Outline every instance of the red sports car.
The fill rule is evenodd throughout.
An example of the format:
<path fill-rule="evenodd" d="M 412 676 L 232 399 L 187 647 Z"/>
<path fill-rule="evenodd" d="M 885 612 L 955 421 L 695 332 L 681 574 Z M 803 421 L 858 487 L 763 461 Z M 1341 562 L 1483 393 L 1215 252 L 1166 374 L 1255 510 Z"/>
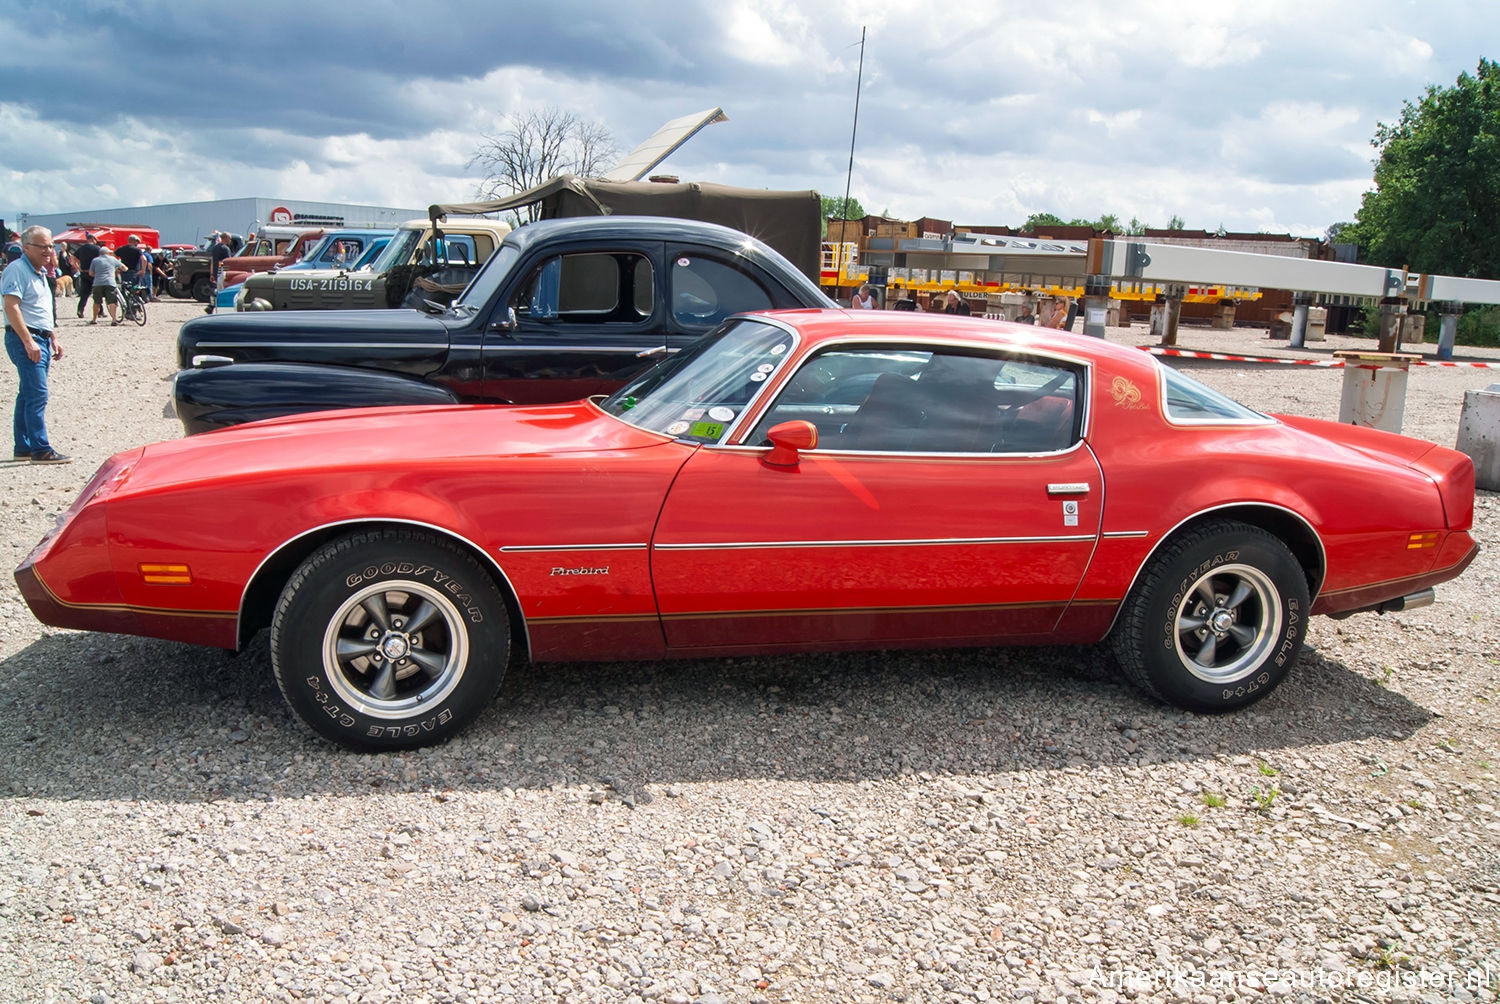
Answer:
<path fill-rule="evenodd" d="M 1432 444 L 1358 427 L 1255 413 L 1137 351 L 1097 339 L 964 317 L 852 311 L 792 311 L 740 316 L 609 397 L 549 406 L 465 406 L 352 410 L 262 422 L 125 452 L 109 460 L 15 574 L 29 605 L 44 623 L 238 648 L 268 625 L 276 677 L 290 705 L 316 732 L 354 749 L 410 748 L 450 738 L 492 701 L 513 651 L 537 661 L 638 659 L 869 648 L 1108 642 L 1127 676 L 1152 696 L 1199 712 L 1235 709 L 1267 695 L 1290 671 L 1311 616 L 1419 606 L 1472 561 L 1473 466 L 1465 455 Z"/>

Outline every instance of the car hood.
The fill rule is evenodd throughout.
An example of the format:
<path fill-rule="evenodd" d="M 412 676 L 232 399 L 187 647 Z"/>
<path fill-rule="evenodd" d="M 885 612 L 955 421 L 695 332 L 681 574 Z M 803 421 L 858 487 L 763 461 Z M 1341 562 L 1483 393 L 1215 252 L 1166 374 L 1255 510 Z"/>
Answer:
<path fill-rule="evenodd" d="M 607 414 L 587 400 L 558 405 L 534 406 L 474 405 L 370 408 L 324 412 L 263 421 L 147 446 L 129 476 L 126 491 L 139 492 L 186 483 L 304 472 L 322 478 L 335 478 L 340 470 L 386 469 L 409 473 L 417 467 L 478 461 L 484 462 L 678 445 L 673 439 L 637 428 Z"/>
<path fill-rule="evenodd" d="M 179 368 L 189 368 L 195 354 L 219 354 L 238 359 L 244 357 L 233 349 L 238 345 L 251 346 L 273 343 L 322 342 L 355 342 L 366 345 L 417 343 L 448 345 L 448 332 L 441 317 L 415 309 L 389 309 L 324 311 L 250 311 L 223 313 L 189 319 L 178 332 Z M 286 346 L 276 355 L 277 359 L 295 359 L 300 357 Z"/>

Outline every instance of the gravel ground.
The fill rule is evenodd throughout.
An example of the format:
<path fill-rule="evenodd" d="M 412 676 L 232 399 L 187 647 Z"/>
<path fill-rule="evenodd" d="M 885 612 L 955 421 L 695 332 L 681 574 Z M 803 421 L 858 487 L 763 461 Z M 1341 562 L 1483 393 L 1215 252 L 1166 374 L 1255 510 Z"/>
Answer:
<path fill-rule="evenodd" d="M 1475 533 L 1487 550 L 1435 606 L 1401 615 L 1314 621 L 1300 667 L 1272 697 L 1241 714 L 1206 718 L 1160 708 L 1109 677 L 1093 650 L 929 652 L 513 669 L 494 707 L 455 743 L 415 754 L 359 756 L 336 751 L 300 727 L 280 701 L 263 644 L 237 656 L 147 640 L 42 629 L 6 577 L 0 591 L 0 997 L 21 1001 L 1193 1001 L 1494 1001 L 1500 993 L 1500 744 L 1493 702 L 1500 698 L 1500 495 L 1481 493 Z M 0 528 L 15 565 L 109 453 L 180 433 L 165 407 L 176 326 L 199 309 L 183 302 L 155 305 L 147 328 L 77 327 L 67 300 L 50 419 L 56 447 L 79 458 L 69 467 L 5 466 Z M 1341 372 L 1302 367 L 1202 366 L 1195 375 L 1260 408 L 1336 418 Z M 1406 431 L 1451 446 L 1464 389 L 1500 381 L 1496 370 L 1418 368 L 1410 378 Z M 1184 347 L 1316 357 L 1350 342 L 1334 339 L 1297 354 L 1255 330 L 1183 329 Z M 1145 343 L 1143 326 L 1110 337 Z"/>

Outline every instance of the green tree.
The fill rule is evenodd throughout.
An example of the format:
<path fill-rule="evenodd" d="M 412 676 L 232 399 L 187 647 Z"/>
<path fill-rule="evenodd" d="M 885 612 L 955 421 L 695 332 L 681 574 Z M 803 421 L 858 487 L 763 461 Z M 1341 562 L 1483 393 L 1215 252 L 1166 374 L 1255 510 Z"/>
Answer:
<path fill-rule="evenodd" d="M 1184 219 L 1174 213 L 1171 217 L 1167 225 L 1166 229 L 1171 230 L 1181 230 L 1185 228 Z"/>
<path fill-rule="evenodd" d="M 1340 240 L 1359 243 L 1363 260 L 1387 267 L 1408 267 L 1414 271 L 1492 278 L 1500 277 L 1500 235 L 1495 228 L 1500 216 L 1500 67 L 1482 58 L 1475 75 L 1461 73 L 1452 87 L 1429 86 L 1418 103 L 1405 102 L 1398 123 L 1379 125 L 1372 143 L 1379 151 L 1374 174 L 1374 188 L 1366 192 L 1354 223 L 1341 229 Z"/>
<path fill-rule="evenodd" d="M 862 219 L 868 214 L 858 200 L 852 196 L 847 198 L 824 195 L 821 199 L 822 207 L 822 237 L 826 239 L 828 232 L 828 219 L 853 220 Z"/>
<path fill-rule="evenodd" d="M 1067 225 L 1065 221 L 1053 213 L 1032 213 L 1022 225 L 1020 229 L 1024 232 L 1034 232 L 1043 227 Z"/>
<path fill-rule="evenodd" d="M 857 198 L 848 197 L 847 204 L 845 198 L 824 195 L 821 199 L 824 219 L 834 218 L 844 220 L 863 219 L 867 214 Z"/>

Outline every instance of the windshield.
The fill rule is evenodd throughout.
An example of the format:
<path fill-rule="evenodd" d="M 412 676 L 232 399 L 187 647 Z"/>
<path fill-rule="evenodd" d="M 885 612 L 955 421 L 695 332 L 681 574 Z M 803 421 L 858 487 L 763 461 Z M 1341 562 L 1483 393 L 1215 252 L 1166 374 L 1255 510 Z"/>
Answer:
<path fill-rule="evenodd" d="M 426 232 L 425 228 L 408 228 L 402 227 L 394 236 L 384 250 L 374 261 L 371 269 L 378 274 L 382 274 L 397 265 L 410 262 L 419 243 Z"/>
<path fill-rule="evenodd" d="M 353 267 L 356 271 L 367 267 L 380 253 L 389 242 L 389 238 L 376 238 L 355 263 Z"/>
<path fill-rule="evenodd" d="M 311 262 L 316 261 L 317 257 L 333 239 L 332 234 L 325 235 L 321 238 L 304 246 L 301 257 L 299 260 L 303 262 Z"/>
<path fill-rule="evenodd" d="M 606 399 L 600 407 L 635 426 L 689 442 L 711 444 L 723 442 L 749 404 L 789 357 L 796 337 L 783 328 L 758 320 L 733 320 L 680 353 L 661 362 Z"/>
<path fill-rule="evenodd" d="M 454 306 L 469 306 L 476 309 L 487 303 L 504 280 L 519 257 L 520 251 L 509 243 L 501 245 L 499 251 L 492 255 L 456 301 Z"/>

